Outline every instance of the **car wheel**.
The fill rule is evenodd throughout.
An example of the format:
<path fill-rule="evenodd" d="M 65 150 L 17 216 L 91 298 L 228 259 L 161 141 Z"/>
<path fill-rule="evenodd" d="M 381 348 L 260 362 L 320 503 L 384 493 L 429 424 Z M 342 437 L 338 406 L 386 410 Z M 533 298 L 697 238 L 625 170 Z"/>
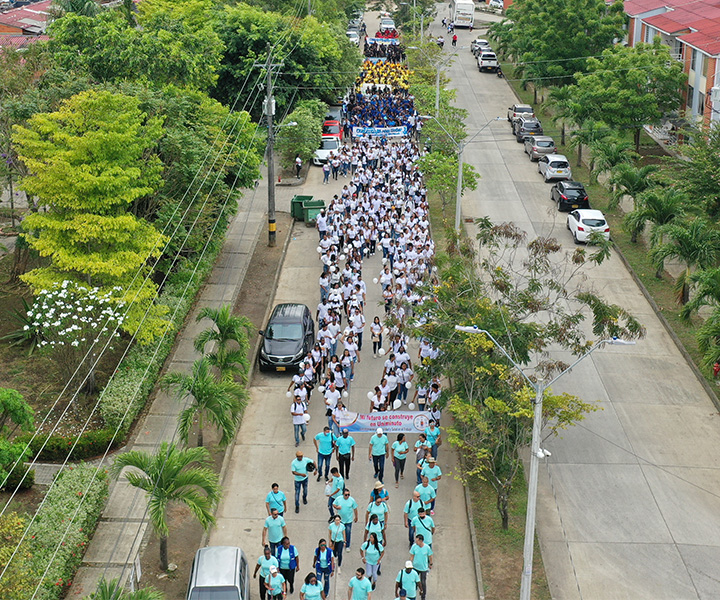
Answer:
<path fill-rule="evenodd" d="M 576 233 L 573 233 L 573 240 L 576 245 L 579 245 L 581 242 L 578 240 L 577 235 Z"/>

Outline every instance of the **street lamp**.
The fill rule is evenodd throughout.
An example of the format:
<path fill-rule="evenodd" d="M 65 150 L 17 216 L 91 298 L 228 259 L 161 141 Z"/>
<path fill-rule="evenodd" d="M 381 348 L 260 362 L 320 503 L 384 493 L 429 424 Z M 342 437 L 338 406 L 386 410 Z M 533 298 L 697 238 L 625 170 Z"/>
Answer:
<path fill-rule="evenodd" d="M 417 13 L 416 0 L 413 0 L 412 8 L 413 12 L 413 38 L 416 34 L 416 19 Z M 424 10 L 420 13 L 421 19 L 421 38 L 425 37 L 424 36 L 424 15 L 425 17 Z M 398 4 L 410 7 L 409 2 L 401 2 Z"/>
<path fill-rule="evenodd" d="M 452 59 L 456 57 L 459 51 L 468 47 L 464 46 L 459 47 L 444 60 L 434 63 L 431 58 L 421 46 L 408 46 L 408 49 L 418 50 L 424 54 L 427 59 L 431 62 L 436 71 L 435 96 L 435 118 L 439 117 L 440 80 L 441 70 L 443 67 L 447 66 Z"/>
<path fill-rule="evenodd" d="M 584 354 L 568 367 L 546 384 L 543 380 L 533 381 L 525 374 L 520 365 L 516 363 L 503 347 L 487 330 L 481 329 L 476 326 L 462 326 L 456 325 L 455 330 L 466 333 L 482 334 L 489 338 L 493 343 L 521 374 L 528 383 L 536 392 L 533 421 L 530 461 L 530 470 L 528 482 L 528 500 L 526 518 L 520 600 L 530 600 L 533 559 L 539 464 L 540 459 L 551 455 L 547 451 L 540 448 L 540 438 L 542 414 L 542 405 L 544 392 L 554 383 L 597 349 L 607 344 L 612 345 L 635 345 L 634 341 L 622 340 L 616 337 L 598 341 Z"/>
<path fill-rule="evenodd" d="M 437 117 L 425 115 L 421 115 L 420 118 L 427 119 L 433 119 L 437 123 L 456 146 L 458 153 L 458 174 L 456 192 L 455 223 L 455 230 L 458 237 L 460 233 L 461 217 L 461 202 L 463 179 L 463 155 L 465 146 L 469 144 L 486 128 L 492 123 L 503 119 L 503 117 L 496 117 L 485 124 L 467 141 L 460 143 L 452 136 L 442 124 Z"/>

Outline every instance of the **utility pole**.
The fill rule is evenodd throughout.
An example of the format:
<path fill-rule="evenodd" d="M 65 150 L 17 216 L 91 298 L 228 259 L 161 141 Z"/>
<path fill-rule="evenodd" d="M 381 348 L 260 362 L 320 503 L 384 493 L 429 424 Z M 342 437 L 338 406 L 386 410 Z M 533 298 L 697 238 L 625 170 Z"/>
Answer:
<path fill-rule="evenodd" d="M 272 47 L 268 42 L 267 47 L 268 53 L 266 63 L 256 63 L 252 66 L 260 66 L 265 68 L 266 72 L 266 97 L 263 104 L 263 112 L 266 118 L 268 128 L 267 159 L 268 185 L 268 246 L 273 248 L 276 244 L 275 188 L 274 142 L 275 135 L 274 128 L 273 119 L 275 112 L 275 100 L 273 96 L 273 68 L 278 68 L 282 66 L 282 63 L 272 63 Z"/>

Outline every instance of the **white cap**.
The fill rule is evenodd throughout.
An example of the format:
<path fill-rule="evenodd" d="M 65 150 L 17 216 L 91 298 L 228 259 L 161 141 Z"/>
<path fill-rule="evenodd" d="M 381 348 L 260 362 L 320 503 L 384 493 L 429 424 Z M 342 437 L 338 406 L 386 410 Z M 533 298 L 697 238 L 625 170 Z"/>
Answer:
<path fill-rule="evenodd" d="M 382 435 L 383 433 L 383 429 L 381 428 L 377 428 L 376 432 L 378 435 Z"/>
<path fill-rule="evenodd" d="M 413 564 L 412 561 L 407 560 L 405 564 L 405 568 L 413 568 Z"/>

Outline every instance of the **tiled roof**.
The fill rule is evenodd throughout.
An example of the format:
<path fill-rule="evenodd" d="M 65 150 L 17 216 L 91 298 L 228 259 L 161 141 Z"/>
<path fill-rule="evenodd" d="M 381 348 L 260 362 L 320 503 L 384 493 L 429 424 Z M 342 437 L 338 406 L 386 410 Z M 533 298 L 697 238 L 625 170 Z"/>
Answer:
<path fill-rule="evenodd" d="M 0 13 L 0 23 L 17 27 L 21 27 L 25 30 L 37 33 L 41 33 L 45 31 L 46 24 L 49 16 L 48 12 L 53 0 L 46 0 L 30 4 L 30 5 L 8 10 Z"/>
<path fill-rule="evenodd" d="M 49 37 L 45 35 L 32 36 L 14 35 L 0 35 L 0 47 L 11 47 L 17 49 L 24 48 L 34 43 L 41 41 L 45 41 L 49 40 Z"/>

